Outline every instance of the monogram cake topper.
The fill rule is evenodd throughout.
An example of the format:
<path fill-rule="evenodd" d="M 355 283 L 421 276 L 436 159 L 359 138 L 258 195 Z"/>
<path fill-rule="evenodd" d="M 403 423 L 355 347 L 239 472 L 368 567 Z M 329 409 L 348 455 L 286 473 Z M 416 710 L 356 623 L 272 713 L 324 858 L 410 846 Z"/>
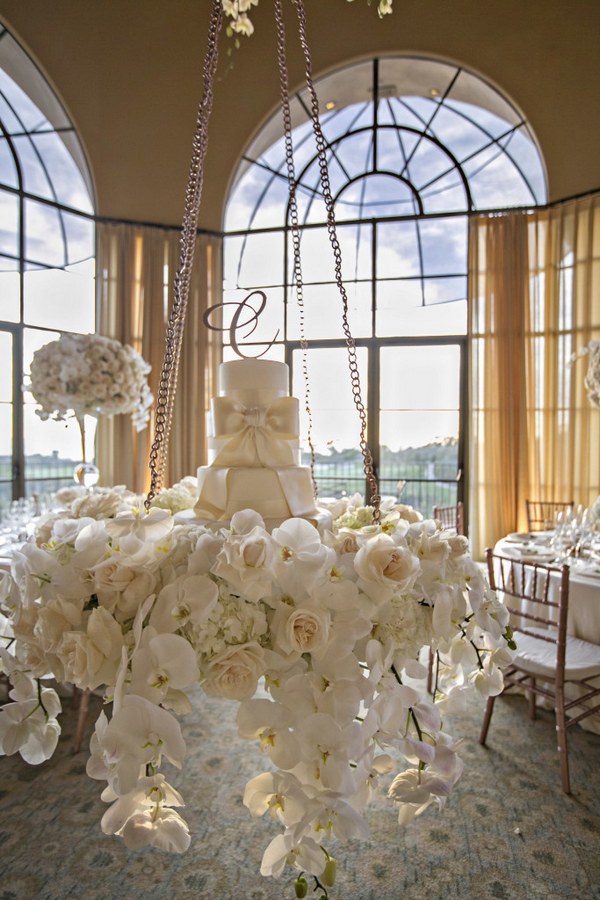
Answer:
<path fill-rule="evenodd" d="M 231 301 L 227 301 L 210 307 L 203 313 L 203 323 L 211 330 L 224 332 L 228 331 L 230 344 L 236 354 L 242 358 L 259 358 L 265 355 L 273 345 L 280 333 L 278 329 L 274 337 L 262 352 L 254 356 L 241 352 L 236 333 L 240 329 L 249 327 L 249 330 L 241 336 L 245 341 L 253 334 L 257 327 L 259 318 L 265 308 L 267 300 L 266 295 L 262 290 L 254 290 L 238 303 Z M 217 325 L 212 324 L 210 320 L 213 313 L 228 306 L 236 307 L 229 326 Z M 250 301 L 256 294 L 260 299 L 260 304 L 256 310 Z M 245 311 L 249 316 L 244 321 L 240 321 Z"/>

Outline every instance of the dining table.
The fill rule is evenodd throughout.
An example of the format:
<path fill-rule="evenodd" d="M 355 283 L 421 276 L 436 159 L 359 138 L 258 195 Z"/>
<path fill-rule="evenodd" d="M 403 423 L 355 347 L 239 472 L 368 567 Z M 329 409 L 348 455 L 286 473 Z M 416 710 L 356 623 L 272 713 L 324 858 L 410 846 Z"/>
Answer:
<path fill-rule="evenodd" d="M 567 633 L 573 636 L 600 646 L 600 546 L 593 542 L 582 555 L 570 555 L 573 549 L 559 544 L 554 531 L 512 533 L 499 540 L 494 547 L 494 554 L 512 558 L 525 563 L 536 563 L 559 568 L 566 563 L 570 567 Z M 560 582 L 560 571 L 551 573 L 548 600 L 558 601 Z M 587 730 L 600 734 L 600 712 L 583 720 L 580 724 Z M 566 696 L 575 696 L 576 686 L 570 686 Z M 518 632 L 515 638 L 518 647 Z M 600 678 L 594 683 L 600 685 Z"/>

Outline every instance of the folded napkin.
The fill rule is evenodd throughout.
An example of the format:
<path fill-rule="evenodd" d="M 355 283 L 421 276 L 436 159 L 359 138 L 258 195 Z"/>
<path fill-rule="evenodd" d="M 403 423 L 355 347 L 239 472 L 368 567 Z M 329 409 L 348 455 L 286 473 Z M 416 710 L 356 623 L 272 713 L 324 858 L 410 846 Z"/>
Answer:
<path fill-rule="evenodd" d="M 580 560 L 573 560 L 570 562 L 572 575 L 576 577 L 581 577 L 599 580 L 600 578 L 600 563 Z"/>
<path fill-rule="evenodd" d="M 537 546 L 534 544 L 518 544 L 514 543 L 503 551 L 505 555 L 525 562 L 529 561 L 545 563 L 549 562 L 556 557 L 556 552 L 552 548 L 545 546 Z"/>

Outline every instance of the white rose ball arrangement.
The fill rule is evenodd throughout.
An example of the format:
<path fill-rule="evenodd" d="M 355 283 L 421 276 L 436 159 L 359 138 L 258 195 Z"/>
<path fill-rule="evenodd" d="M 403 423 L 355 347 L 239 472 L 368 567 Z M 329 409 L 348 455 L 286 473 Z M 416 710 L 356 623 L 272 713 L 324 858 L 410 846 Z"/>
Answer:
<path fill-rule="evenodd" d="M 595 409 L 600 409 L 600 340 L 592 340 L 588 344 L 572 355 L 569 361 L 569 365 L 573 365 L 580 358 L 588 357 L 588 366 L 585 378 L 585 386 L 589 402 Z"/>
<path fill-rule="evenodd" d="M 133 423 L 138 431 L 146 427 L 153 398 L 146 378 L 151 368 L 132 347 L 100 335 L 61 334 L 59 338 L 45 345 L 34 353 L 31 366 L 29 390 L 41 408 L 35 412 L 42 420 L 53 419 L 61 422 L 70 414 L 81 420 L 84 415 L 98 416 L 103 415 L 131 414 Z"/>

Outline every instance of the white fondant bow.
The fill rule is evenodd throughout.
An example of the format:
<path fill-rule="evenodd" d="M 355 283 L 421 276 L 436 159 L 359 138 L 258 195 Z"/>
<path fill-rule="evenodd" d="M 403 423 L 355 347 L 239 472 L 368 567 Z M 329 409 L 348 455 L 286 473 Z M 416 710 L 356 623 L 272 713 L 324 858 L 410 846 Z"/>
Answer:
<path fill-rule="evenodd" d="M 227 397 L 215 397 L 212 402 L 213 423 L 215 439 L 227 441 L 213 461 L 213 466 L 246 467 L 262 466 L 270 468 L 292 465 L 296 462 L 292 448 L 288 442 L 297 439 L 297 399 L 290 397 L 281 397 L 267 407 L 247 407 Z"/>

